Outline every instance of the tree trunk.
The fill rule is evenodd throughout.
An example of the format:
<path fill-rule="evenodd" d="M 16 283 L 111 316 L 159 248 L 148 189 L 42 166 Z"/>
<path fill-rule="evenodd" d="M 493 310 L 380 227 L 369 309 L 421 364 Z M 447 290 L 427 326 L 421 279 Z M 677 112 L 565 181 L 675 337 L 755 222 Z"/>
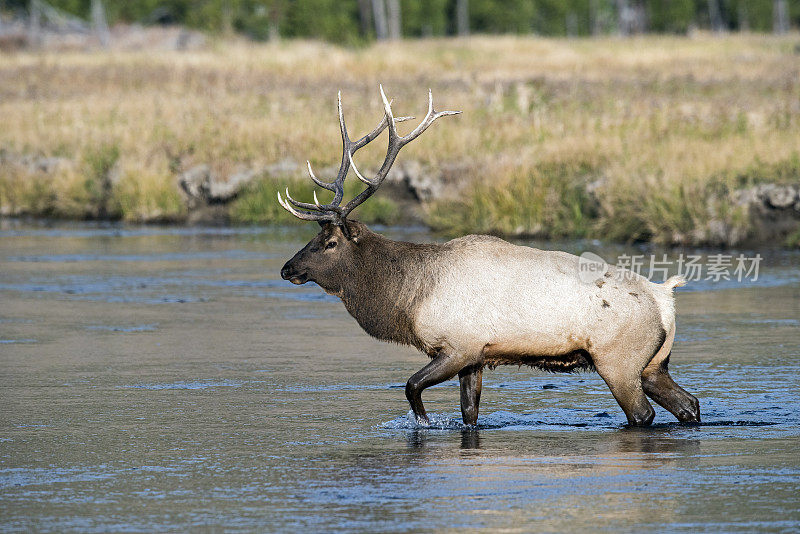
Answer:
<path fill-rule="evenodd" d="M 29 45 L 33 47 L 39 47 L 41 44 L 41 7 L 38 0 L 30 0 L 29 7 L 30 17 L 29 21 L 28 36 Z"/>
<path fill-rule="evenodd" d="M 282 2 L 273 1 L 269 7 L 267 12 L 268 16 L 268 38 L 271 43 L 280 40 L 280 30 L 284 12 L 283 9 Z"/>
<path fill-rule="evenodd" d="M 386 11 L 385 9 L 384 0 L 371 0 L 376 34 L 377 40 L 386 40 L 388 32 L 387 27 Z"/>
<path fill-rule="evenodd" d="M 777 34 L 786 34 L 789 30 L 789 25 L 787 4 L 786 0 L 773 0 L 773 31 Z"/>
<path fill-rule="evenodd" d="M 403 18 L 400 11 L 400 0 L 387 0 L 388 10 L 388 16 L 389 22 L 388 26 L 389 32 L 389 38 L 396 42 L 402 35 L 402 31 L 401 27 Z"/>
<path fill-rule="evenodd" d="M 725 31 L 724 24 L 721 14 L 719 5 L 718 0 L 708 0 L 708 6 L 709 16 L 711 28 L 714 32 L 720 33 Z"/>
<path fill-rule="evenodd" d="M 370 8 L 370 0 L 358 0 L 359 16 L 360 30 L 363 37 L 368 37 L 372 26 L 372 18 Z"/>
<path fill-rule="evenodd" d="M 401 15 L 400 0 L 387 0 L 388 6 L 388 28 L 389 38 L 393 40 L 399 40 L 401 37 Z"/>
<path fill-rule="evenodd" d="M 101 0 L 92 0 L 91 6 L 92 26 L 95 34 L 102 48 L 108 48 L 110 41 L 110 34 L 105 14 L 105 10 Z"/>
<path fill-rule="evenodd" d="M 566 16 L 566 32 L 567 36 L 571 38 L 576 37 L 578 30 L 578 22 L 577 15 L 573 12 L 569 12 Z"/>
<path fill-rule="evenodd" d="M 464 37 L 469 36 L 470 31 L 469 24 L 469 11 L 468 0 L 457 0 L 456 13 L 457 31 L 459 36 Z"/>
<path fill-rule="evenodd" d="M 738 24 L 740 32 L 749 32 L 750 28 L 749 15 L 746 2 L 740 2 L 738 6 Z"/>
<path fill-rule="evenodd" d="M 638 33 L 642 34 L 647 32 L 648 21 L 647 14 L 645 7 L 641 3 L 635 7 L 631 9 L 632 17 L 632 24 L 634 33 Z"/>
<path fill-rule="evenodd" d="M 232 7 L 229 2 L 223 2 L 221 12 L 221 31 L 223 35 L 230 36 L 233 34 L 233 20 Z"/>
<path fill-rule="evenodd" d="M 631 10 L 628 4 L 627 0 L 616 0 L 617 7 L 618 23 L 618 31 L 621 36 L 628 36 L 631 32 Z"/>
<path fill-rule="evenodd" d="M 600 15 L 599 10 L 598 0 L 590 0 L 590 9 L 591 27 L 592 35 L 596 37 L 600 35 L 601 33 Z"/>

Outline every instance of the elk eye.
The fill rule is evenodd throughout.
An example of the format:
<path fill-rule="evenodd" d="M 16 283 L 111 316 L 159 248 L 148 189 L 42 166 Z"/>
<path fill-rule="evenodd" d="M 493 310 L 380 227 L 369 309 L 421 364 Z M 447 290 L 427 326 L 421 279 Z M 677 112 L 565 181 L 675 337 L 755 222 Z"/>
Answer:
<path fill-rule="evenodd" d="M 336 241 L 330 241 L 325 245 L 325 249 L 331 249 L 335 247 L 336 247 L 337 243 Z"/>

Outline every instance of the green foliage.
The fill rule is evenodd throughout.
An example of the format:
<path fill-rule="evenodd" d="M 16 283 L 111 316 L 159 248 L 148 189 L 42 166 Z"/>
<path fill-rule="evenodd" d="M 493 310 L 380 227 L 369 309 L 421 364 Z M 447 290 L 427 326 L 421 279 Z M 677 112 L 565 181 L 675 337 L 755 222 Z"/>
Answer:
<path fill-rule="evenodd" d="M 119 214 L 113 201 L 114 189 L 112 173 L 120 154 L 120 150 L 117 144 L 105 144 L 88 148 L 83 154 L 80 163 L 72 172 L 58 180 L 51 179 L 52 187 L 57 190 L 56 199 L 45 214 L 64 218 L 93 219 L 117 218 Z M 42 206 L 29 204 L 30 213 L 44 214 Z M 36 174 L 29 178 L 36 181 Z"/>
<path fill-rule="evenodd" d="M 113 186 L 111 176 L 112 169 L 119 158 L 120 154 L 119 146 L 115 144 L 106 144 L 91 149 L 84 155 L 85 177 L 83 184 L 88 210 L 90 214 L 101 218 L 105 218 L 114 215 L 109 210 L 109 203 L 111 199 Z"/>
<path fill-rule="evenodd" d="M 186 216 L 186 207 L 173 179 L 164 179 L 164 176 L 137 172 L 124 175 L 114 189 L 114 194 L 111 204 L 113 210 L 121 218 L 128 221 L 163 221 L 167 222 L 184 220 Z"/>
<path fill-rule="evenodd" d="M 465 233 L 484 233 L 546 237 L 594 237 L 622 242 L 647 241 L 668 244 L 702 244 L 716 246 L 739 241 L 753 231 L 746 207 L 732 201 L 733 192 L 760 183 L 796 183 L 800 174 L 800 156 L 796 153 L 789 158 L 772 164 L 757 162 L 743 172 L 717 175 L 701 179 L 668 179 L 661 175 L 623 181 L 594 181 L 603 173 L 588 163 L 565 163 L 541 164 L 531 168 L 522 167 L 504 171 L 505 179 L 495 182 L 480 181 L 477 187 L 456 201 L 444 200 L 430 205 L 425 221 L 434 229 L 448 235 L 461 235 Z M 800 247 L 800 230 L 786 237 L 785 246 Z"/>
<path fill-rule="evenodd" d="M 772 31 L 773 27 L 773 18 L 774 0 L 728 0 L 720 2 L 723 17 L 731 28 L 739 28 L 745 25 L 752 31 L 767 32 Z M 797 4 L 797 2 L 788 1 L 789 4 Z M 795 24 L 798 18 L 794 18 Z"/>
<path fill-rule="evenodd" d="M 405 36 L 441 36 L 451 32 L 450 21 L 453 16 L 451 3 L 447 0 L 431 0 L 423 2 L 416 0 L 403 0 L 401 4 L 402 22 L 402 31 Z"/>
<path fill-rule="evenodd" d="M 732 183 L 736 186 L 740 187 L 749 186 L 761 183 L 788 184 L 797 184 L 800 180 L 800 152 L 794 152 L 789 158 L 773 163 L 766 163 L 757 159 L 743 172 L 735 173 L 732 177 Z"/>
<path fill-rule="evenodd" d="M 791 248 L 800 248 L 800 228 L 798 230 L 791 234 L 786 237 L 784 244 L 785 246 Z"/>
<path fill-rule="evenodd" d="M 164 22 L 181 24 L 211 32 L 237 31 L 257 39 L 265 39 L 273 35 L 288 37 L 317 38 L 343 44 L 356 44 L 374 36 L 372 17 L 371 2 L 366 0 L 366 20 L 362 20 L 357 0 L 103 0 L 109 22 Z M 469 0 L 470 29 L 476 33 L 535 33 L 554 36 L 591 34 L 595 19 L 599 28 L 610 32 L 616 25 L 617 3 L 610 0 Z M 691 26 L 709 28 L 709 5 L 707 0 L 641 0 L 638 4 L 646 11 L 648 31 L 685 34 Z M 455 16 L 457 0 L 400 0 L 402 35 L 410 37 L 455 34 Z M 731 30 L 745 26 L 754 31 L 772 31 L 774 0 L 717 0 L 724 24 Z M 48 0 L 51 4 L 63 10 L 89 19 L 92 0 Z M 788 5 L 790 22 L 794 26 L 800 25 L 800 2 L 790 1 Z M 0 6 L 9 10 L 26 9 L 29 0 L 5 0 Z"/>
<path fill-rule="evenodd" d="M 58 198 L 58 193 L 53 186 L 52 179 L 42 174 L 32 174 L 8 167 L 0 167 L 0 206 L 11 215 L 26 215 L 49 216 L 53 214 Z"/>
<path fill-rule="evenodd" d="M 660 1 L 647 1 L 647 11 L 651 27 L 655 32 L 678 33 L 686 33 L 694 21 L 696 12 L 695 2 L 692 0 L 673 0 L 668 2 Z"/>
<path fill-rule="evenodd" d="M 281 34 L 288 37 L 297 37 L 316 38 L 344 44 L 354 44 L 359 40 L 358 5 L 357 0 L 306 0 L 290 3 L 290 8 L 286 11 L 285 25 L 282 29 Z"/>
<path fill-rule="evenodd" d="M 671 180 L 660 176 L 632 180 L 627 183 L 617 183 L 609 185 L 598 192 L 601 206 L 593 233 L 597 236 L 616 241 L 652 241 L 665 244 L 700 244 L 718 246 L 738 241 L 746 235 L 749 230 L 750 222 L 747 216 L 747 208 L 731 201 L 731 194 L 737 187 L 736 181 L 720 175 L 700 180 Z"/>
<path fill-rule="evenodd" d="M 471 2 L 470 9 L 470 23 L 475 32 L 490 33 L 527 33 L 531 31 L 531 22 L 535 13 L 534 3 L 524 0 L 512 0 L 508 1 L 496 0 L 485 0 L 478 2 Z"/>
<path fill-rule="evenodd" d="M 587 192 L 586 184 L 594 171 L 589 165 L 581 163 L 555 163 L 510 169 L 505 179 L 497 182 L 480 181 L 477 187 L 456 201 L 442 201 L 434 203 L 428 211 L 426 221 L 434 229 L 449 235 L 456 235 L 470 232 L 509 235 L 526 235 L 546 237 L 573 236 L 580 237 L 587 234 L 596 215 L 595 204 Z"/>

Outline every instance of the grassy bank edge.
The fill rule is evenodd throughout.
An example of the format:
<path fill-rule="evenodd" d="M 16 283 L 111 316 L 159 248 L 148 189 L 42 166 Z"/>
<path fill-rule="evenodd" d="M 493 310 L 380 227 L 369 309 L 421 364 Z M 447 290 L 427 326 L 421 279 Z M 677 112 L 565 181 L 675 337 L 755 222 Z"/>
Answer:
<path fill-rule="evenodd" d="M 756 230 L 747 205 L 737 203 L 736 192 L 762 184 L 797 184 L 800 173 L 800 153 L 795 152 L 790 158 L 776 163 L 755 162 L 745 169 L 723 173 L 700 180 L 660 180 L 658 176 L 634 177 L 624 183 L 604 180 L 604 166 L 585 161 L 543 163 L 530 166 L 513 165 L 503 171 L 503 179 L 490 182 L 475 179 L 456 197 L 443 198 L 420 206 L 418 215 L 410 216 L 410 207 L 381 192 L 357 209 L 352 216 L 369 224 L 394 225 L 421 221 L 437 233 L 450 237 L 471 233 L 485 233 L 507 237 L 568 238 L 592 238 L 620 242 L 653 242 L 658 244 L 728 247 L 751 241 Z M 0 172 L 0 203 L 18 208 L 7 215 L 74 220 L 120 220 L 132 222 L 184 224 L 191 219 L 185 198 L 173 179 L 143 175 L 115 175 L 115 161 L 119 154 L 114 147 L 102 147 L 88 156 L 76 171 L 84 174 L 81 180 L 59 180 L 33 174 Z M 226 224 L 303 224 L 277 205 L 276 194 L 288 188 L 296 199 L 312 199 L 312 184 L 305 176 L 263 176 L 255 180 L 238 197 L 218 211 Z M 800 247 L 800 223 L 797 228 L 764 245 Z M 363 186 L 353 181 L 346 184 L 345 198 L 353 198 Z M 316 189 L 321 203 L 329 200 L 330 193 Z"/>

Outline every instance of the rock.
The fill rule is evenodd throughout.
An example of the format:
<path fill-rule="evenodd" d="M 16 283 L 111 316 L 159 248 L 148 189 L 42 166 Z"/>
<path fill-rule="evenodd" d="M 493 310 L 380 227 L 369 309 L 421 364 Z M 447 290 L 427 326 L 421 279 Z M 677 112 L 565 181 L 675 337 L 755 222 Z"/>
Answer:
<path fill-rule="evenodd" d="M 30 172 L 52 173 L 59 167 L 67 164 L 69 161 L 63 158 L 51 157 L 40 157 L 36 158 L 30 158 L 25 162 Z"/>
<path fill-rule="evenodd" d="M 210 169 L 208 165 L 198 165 L 180 175 L 178 182 L 181 189 L 185 192 L 189 199 L 188 205 L 190 209 L 196 208 L 198 204 L 207 204 L 204 192 L 208 181 L 211 180 Z"/>
<path fill-rule="evenodd" d="M 713 219 L 707 222 L 705 241 L 714 244 L 723 244 L 731 242 L 736 242 L 731 240 L 733 231 L 725 221 L 718 219 Z"/>
<path fill-rule="evenodd" d="M 789 185 L 761 184 L 750 188 L 734 191 L 731 196 L 736 204 L 749 207 L 765 213 L 770 211 L 792 209 L 800 202 L 800 185 Z"/>
<path fill-rule="evenodd" d="M 737 190 L 731 193 L 731 197 L 735 204 L 742 206 L 747 206 L 755 204 L 759 202 L 758 188 L 754 187 L 752 188 Z"/>
<path fill-rule="evenodd" d="M 71 161 L 65 158 L 40 156 L 27 154 L 28 155 L 19 155 L 11 153 L 5 150 L 0 150 L 0 165 L 8 165 L 20 168 L 30 174 L 49 174 L 54 172 L 60 167 L 67 167 L 72 165 Z"/>
<path fill-rule="evenodd" d="M 731 197 L 734 203 L 745 208 L 751 220 L 749 239 L 757 243 L 770 243 L 779 242 L 800 228 L 800 185 L 789 185 L 761 184 L 756 186 L 732 192 Z M 735 235 L 731 239 L 743 240 L 745 236 Z"/>
<path fill-rule="evenodd" d="M 457 196 L 461 189 L 468 181 L 462 178 L 467 169 L 464 164 L 443 164 L 435 170 L 415 160 L 399 162 L 390 171 L 386 179 L 386 183 L 396 194 L 408 196 L 418 203 L 427 203 L 445 198 Z"/>
<path fill-rule="evenodd" d="M 251 183 L 254 178 L 260 174 L 260 171 L 251 169 L 241 172 L 235 173 L 229 176 L 227 182 L 221 182 L 214 180 L 208 180 L 206 195 L 209 203 L 217 204 L 229 202 L 235 198 L 245 187 Z"/>
<path fill-rule="evenodd" d="M 264 167 L 263 172 L 272 176 L 290 175 L 298 173 L 301 167 L 297 162 L 289 158 L 286 158 L 276 163 Z"/>
<path fill-rule="evenodd" d="M 781 209 L 790 208 L 794 205 L 795 200 L 798 196 L 798 191 L 792 186 L 780 186 L 772 184 L 766 184 L 761 187 L 760 195 L 772 208 Z"/>
<path fill-rule="evenodd" d="M 413 160 L 404 162 L 392 168 L 386 178 L 386 182 L 405 187 L 415 201 L 424 203 L 441 197 L 443 186 L 441 174 L 432 172 L 429 168 L 424 167 L 420 162 Z"/>
<path fill-rule="evenodd" d="M 213 173 L 208 165 L 203 164 L 194 167 L 182 173 L 178 181 L 181 188 L 186 194 L 189 199 L 189 209 L 195 209 L 202 205 L 208 205 L 225 204 L 235 199 L 243 189 L 249 185 L 255 178 L 264 172 L 260 169 L 249 169 L 232 174 L 224 181 L 218 179 L 215 173 Z"/>

